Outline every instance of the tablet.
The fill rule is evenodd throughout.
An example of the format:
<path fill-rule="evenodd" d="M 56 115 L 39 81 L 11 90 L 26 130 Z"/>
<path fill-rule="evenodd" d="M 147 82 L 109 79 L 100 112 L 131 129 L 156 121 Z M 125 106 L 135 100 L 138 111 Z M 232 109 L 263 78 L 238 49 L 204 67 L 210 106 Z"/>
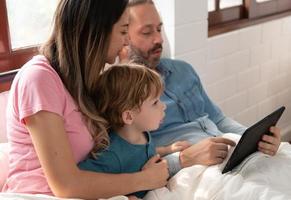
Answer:
<path fill-rule="evenodd" d="M 273 112 L 252 126 L 247 129 L 243 134 L 241 138 L 235 148 L 233 152 L 222 171 L 222 173 L 225 173 L 230 171 L 235 167 L 241 163 L 246 157 L 253 153 L 257 151 L 258 142 L 259 142 L 264 134 L 271 134 L 268 129 L 272 126 L 275 126 L 285 109 L 285 107 L 283 106 Z"/>

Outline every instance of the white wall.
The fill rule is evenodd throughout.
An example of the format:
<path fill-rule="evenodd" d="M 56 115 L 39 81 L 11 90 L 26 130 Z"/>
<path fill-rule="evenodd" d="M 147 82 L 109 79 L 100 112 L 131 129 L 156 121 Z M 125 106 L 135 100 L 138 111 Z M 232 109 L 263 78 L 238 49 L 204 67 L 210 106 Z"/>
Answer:
<path fill-rule="evenodd" d="M 166 50 L 166 55 L 173 58 L 182 59 L 189 62 L 199 74 L 206 90 L 209 95 L 221 108 L 225 114 L 248 126 L 260 119 L 281 105 L 288 107 L 278 125 L 283 129 L 284 139 L 291 139 L 291 16 L 283 18 L 212 37 L 208 39 L 208 23 L 207 0 L 154 0 L 161 14 L 164 24 L 165 35 L 167 39 Z"/>

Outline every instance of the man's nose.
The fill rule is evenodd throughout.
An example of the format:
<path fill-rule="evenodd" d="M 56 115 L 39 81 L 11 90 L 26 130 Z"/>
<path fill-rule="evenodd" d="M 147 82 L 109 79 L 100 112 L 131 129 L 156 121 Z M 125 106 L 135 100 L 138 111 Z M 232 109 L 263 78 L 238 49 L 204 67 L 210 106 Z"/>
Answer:
<path fill-rule="evenodd" d="M 164 43 L 163 42 L 162 33 L 157 31 L 155 34 L 154 43 L 157 44 L 159 43 L 160 44 Z"/>

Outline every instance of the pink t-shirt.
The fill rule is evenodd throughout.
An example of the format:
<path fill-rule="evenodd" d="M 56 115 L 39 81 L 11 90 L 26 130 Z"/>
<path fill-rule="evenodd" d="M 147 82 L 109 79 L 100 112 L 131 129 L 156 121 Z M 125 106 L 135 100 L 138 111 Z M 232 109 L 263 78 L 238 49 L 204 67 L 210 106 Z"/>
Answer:
<path fill-rule="evenodd" d="M 66 89 L 57 73 L 50 65 L 44 56 L 39 55 L 34 57 L 33 59 L 24 65 L 16 76 L 11 87 L 7 108 L 7 130 L 8 138 L 11 148 L 9 155 L 9 175 L 3 191 L 8 192 L 28 193 L 33 194 L 37 193 L 53 195 L 50 189 L 36 153 L 29 133 L 24 124 L 24 118 L 32 115 L 42 110 L 56 113 L 64 119 L 64 124 L 66 132 L 68 136 L 76 163 L 85 158 L 93 146 L 93 141 L 91 136 L 86 127 L 81 114 L 78 110 L 73 99 Z M 42 133 L 45 134 L 45 129 Z"/>

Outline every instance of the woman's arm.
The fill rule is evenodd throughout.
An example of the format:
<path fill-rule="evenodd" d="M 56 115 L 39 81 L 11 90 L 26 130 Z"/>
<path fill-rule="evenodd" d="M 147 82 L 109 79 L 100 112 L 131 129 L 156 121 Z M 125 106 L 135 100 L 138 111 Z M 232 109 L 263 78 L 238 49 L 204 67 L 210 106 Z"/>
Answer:
<path fill-rule="evenodd" d="M 66 132 L 65 132 L 63 119 L 59 115 L 45 111 L 41 111 L 31 116 L 25 118 L 25 122 L 31 136 L 37 154 L 49 185 L 54 194 L 59 197 L 92 199 L 101 198 L 106 198 L 118 195 L 123 195 L 142 190 L 148 190 L 164 186 L 168 177 L 167 165 L 166 162 L 159 162 L 154 164 L 140 172 L 128 174 L 109 174 L 92 172 L 79 170 L 75 162 Z"/>

